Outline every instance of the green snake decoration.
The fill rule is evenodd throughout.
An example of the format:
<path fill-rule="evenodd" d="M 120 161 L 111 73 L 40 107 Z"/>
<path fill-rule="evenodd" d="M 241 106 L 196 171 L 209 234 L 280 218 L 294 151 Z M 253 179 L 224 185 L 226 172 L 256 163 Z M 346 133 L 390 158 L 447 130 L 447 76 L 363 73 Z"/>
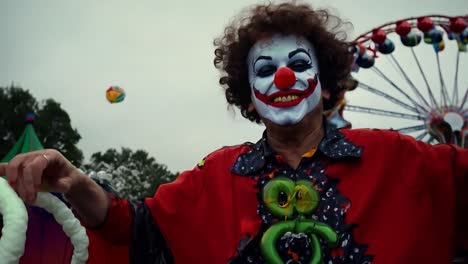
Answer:
<path fill-rule="evenodd" d="M 275 178 L 266 184 L 263 190 L 263 201 L 272 214 L 280 219 L 285 220 L 274 224 L 263 234 L 260 244 L 262 255 L 268 264 L 284 264 L 276 249 L 276 243 L 279 238 L 288 231 L 298 233 L 304 233 L 309 235 L 312 243 L 312 258 L 308 264 L 317 264 L 322 263 L 322 253 L 319 237 L 328 242 L 329 247 L 336 247 L 338 242 L 338 236 L 331 227 L 323 223 L 310 219 L 306 219 L 303 215 L 308 215 L 314 212 L 318 205 L 320 200 L 318 193 L 310 182 L 306 180 L 302 180 L 295 182 L 287 178 Z M 294 216 L 296 211 L 298 215 L 294 220 L 287 220 Z"/>

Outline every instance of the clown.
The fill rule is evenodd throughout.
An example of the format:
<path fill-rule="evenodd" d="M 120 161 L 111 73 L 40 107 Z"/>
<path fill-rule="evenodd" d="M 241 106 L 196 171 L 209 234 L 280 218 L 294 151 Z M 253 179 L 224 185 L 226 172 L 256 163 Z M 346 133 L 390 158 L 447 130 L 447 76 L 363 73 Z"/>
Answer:
<path fill-rule="evenodd" d="M 303 119 L 305 115 L 315 109 L 320 102 L 321 98 L 321 86 L 318 78 L 319 68 L 314 48 L 307 40 L 293 36 L 286 36 L 276 35 L 270 39 L 258 41 L 252 48 L 248 56 L 247 60 L 253 105 L 260 115 L 274 123 L 284 126 L 297 124 Z"/>
<path fill-rule="evenodd" d="M 258 141 L 219 149 L 208 155 L 192 169 L 181 173 L 174 182 L 161 186 L 152 197 L 136 201 L 128 201 L 107 193 L 98 185 L 76 168 L 55 150 L 33 152 L 17 157 L 8 164 L 0 165 L 0 174 L 5 174 L 24 200 L 31 201 L 36 197 L 37 183 L 46 182 L 53 191 L 63 192 L 85 225 L 93 228 L 93 233 L 115 243 L 130 246 L 130 263 L 267 263 L 272 264 L 291 263 L 404 264 L 423 263 L 430 264 L 449 263 L 456 249 L 468 250 L 468 231 L 463 223 L 468 222 L 468 151 L 451 145 L 430 146 L 393 131 L 336 129 L 323 118 L 323 110 L 333 109 L 343 92 L 343 83 L 349 74 L 352 56 L 341 34 L 329 30 L 329 22 L 337 30 L 342 21 L 323 10 L 315 10 L 307 5 L 286 3 L 254 6 L 247 15 L 233 22 L 215 42 L 216 46 L 214 64 L 222 72 L 219 83 L 223 86 L 228 103 L 238 107 L 245 118 L 265 125 L 265 131 Z M 51 162 L 45 164 L 44 154 Z"/>

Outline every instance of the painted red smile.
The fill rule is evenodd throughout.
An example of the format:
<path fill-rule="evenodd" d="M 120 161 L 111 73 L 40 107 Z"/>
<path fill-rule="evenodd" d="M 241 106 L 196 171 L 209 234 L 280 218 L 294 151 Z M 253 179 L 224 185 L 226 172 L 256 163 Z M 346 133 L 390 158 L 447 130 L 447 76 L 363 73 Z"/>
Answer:
<path fill-rule="evenodd" d="M 288 89 L 284 91 L 279 91 L 270 95 L 263 94 L 254 87 L 254 93 L 255 97 L 261 101 L 266 104 L 274 107 L 281 108 L 292 107 L 297 105 L 304 99 L 311 95 L 315 90 L 318 83 L 318 75 L 316 74 L 314 78 L 307 80 L 308 86 L 306 90 L 302 91 L 294 89 Z"/>

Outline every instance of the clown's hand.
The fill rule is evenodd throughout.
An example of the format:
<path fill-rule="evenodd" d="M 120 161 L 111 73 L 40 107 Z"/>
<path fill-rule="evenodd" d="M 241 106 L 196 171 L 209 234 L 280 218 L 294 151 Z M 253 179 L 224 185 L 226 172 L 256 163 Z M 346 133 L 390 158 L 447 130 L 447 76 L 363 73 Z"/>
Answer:
<path fill-rule="evenodd" d="M 74 166 L 58 151 L 51 149 L 46 149 L 17 155 L 8 163 L 4 163 L 0 164 L 0 176 L 5 176 L 10 184 L 24 201 L 30 204 L 36 200 L 37 194 L 40 191 L 66 193 L 85 176 Z"/>

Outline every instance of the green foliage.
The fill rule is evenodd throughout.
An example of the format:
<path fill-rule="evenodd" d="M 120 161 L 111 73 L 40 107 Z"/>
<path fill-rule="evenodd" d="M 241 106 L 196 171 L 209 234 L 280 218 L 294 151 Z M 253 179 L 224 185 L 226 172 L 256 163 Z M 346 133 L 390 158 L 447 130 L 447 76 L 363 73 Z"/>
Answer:
<path fill-rule="evenodd" d="M 0 87 L 0 158 L 4 157 L 13 146 L 25 128 L 24 119 L 27 113 L 35 113 L 36 119 L 34 125 L 36 132 L 44 147 L 45 148 L 53 148 L 58 150 L 74 164 L 79 167 L 82 163 L 83 159 L 82 151 L 78 149 L 76 145 L 79 141 L 81 137 L 77 130 L 72 128 L 70 118 L 66 111 L 61 108 L 60 104 L 52 99 L 48 99 L 39 104 L 36 99 L 32 96 L 30 92 L 19 87 L 12 86 L 6 88 Z"/>
<path fill-rule="evenodd" d="M 142 150 L 133 151 L 128 148 L 123 148 L 119 151 L 112 148 L 102 153 L 100 152 L 94 153 L 91 157 L 90 163 L 85 165 L 85 169 L 89 171 L 104 171 L 112 175 L 111 182 L 113 186 L 122 197 L 132 200 L 145 197 L 152 197 L 155 191 L 159 185 L 173 181 L 177 175 L 169 171 L 165 165 L 157 163 L 155 159 L 149 155 L 146 151 Z"/>

